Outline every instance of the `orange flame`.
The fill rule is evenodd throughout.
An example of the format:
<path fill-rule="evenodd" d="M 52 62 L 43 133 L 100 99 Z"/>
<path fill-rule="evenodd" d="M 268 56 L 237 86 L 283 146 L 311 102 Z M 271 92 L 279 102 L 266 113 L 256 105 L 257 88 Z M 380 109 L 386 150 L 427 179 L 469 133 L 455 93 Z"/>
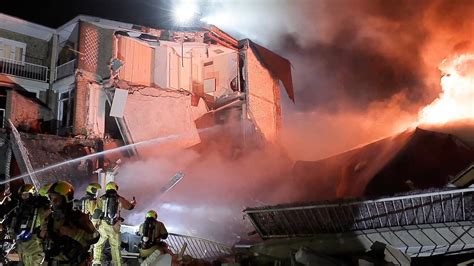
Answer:
<path fill-rule="evenodd" d="M 437 99 L 423 109 L 420 113 L 419 124 L 444 124 L 451 121 L 457 120 L 474 119 L 474 54 L 464 54 L 445 59 L 440 65 L 439 68 L 442 72 L 441 84 L 442 92 Z"/>

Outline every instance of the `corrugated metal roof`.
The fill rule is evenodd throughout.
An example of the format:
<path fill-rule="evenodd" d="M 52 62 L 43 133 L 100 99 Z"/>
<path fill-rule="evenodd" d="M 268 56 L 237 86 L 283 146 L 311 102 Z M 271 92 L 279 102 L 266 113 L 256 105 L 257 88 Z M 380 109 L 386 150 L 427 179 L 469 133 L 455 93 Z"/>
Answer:
<path fill-rule="evenodd" d="M 436 192 L 364 201 L 340 202 L 334 202 L 326 204 L 295 204 L 252 208 L 244 210 L 251 220 L 257 231 L 263 239 L 289 237 L 306 237 L 319 234 L 338 233 L 391 227 L 469 221 L 474 221 L 473 209 L 473 202 L 474 188 L 440 191 Z"/>

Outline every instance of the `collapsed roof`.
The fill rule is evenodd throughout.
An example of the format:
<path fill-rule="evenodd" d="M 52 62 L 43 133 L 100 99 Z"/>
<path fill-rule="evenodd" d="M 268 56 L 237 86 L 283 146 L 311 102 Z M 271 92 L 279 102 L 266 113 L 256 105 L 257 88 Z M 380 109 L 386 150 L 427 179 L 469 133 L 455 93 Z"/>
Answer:
<path fill-rule="evenodd" d="M 433 187 L 444 187 L 451 178 L 474 162 L 474 149 L 466 144 L 457 137 L 453 135 L 416 128 L 402 133 L 329 158 L 317 161 L 298 161 L 294 166 L 293 171 L 295 178 L 295 185 L 301 188 L 300 200 L 315 200 L 354 197 L 392 195 L 396 193 L 417 189 L 425 189 Z"/>

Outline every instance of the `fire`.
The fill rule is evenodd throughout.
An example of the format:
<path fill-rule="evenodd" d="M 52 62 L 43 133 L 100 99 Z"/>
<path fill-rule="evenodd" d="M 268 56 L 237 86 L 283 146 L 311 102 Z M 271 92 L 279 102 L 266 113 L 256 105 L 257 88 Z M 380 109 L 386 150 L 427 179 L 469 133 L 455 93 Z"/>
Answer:
<path fill-rule="evenodd" d="M 420 112 L 420 117 L 418 122 L 421 124 L 443 124 L 455 120 L 474 119 L 474 54 L 464 54 L 445 59 L 440 65 L 439 68 L 443 74 L 441 80 L 442 92 L 438 98 Z"/>

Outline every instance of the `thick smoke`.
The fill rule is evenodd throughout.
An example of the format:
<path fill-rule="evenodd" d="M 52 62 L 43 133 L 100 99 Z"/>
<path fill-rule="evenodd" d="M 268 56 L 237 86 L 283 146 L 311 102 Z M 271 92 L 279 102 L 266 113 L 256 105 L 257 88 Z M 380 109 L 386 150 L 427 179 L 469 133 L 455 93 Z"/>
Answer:
<path fill-rule="evenodd" d="M 116 180 L 120 185 L 120 193 L 129 198 L 135 196 L 138 202 L 137 208 L 131 213 L 123 212 L 129 224 L 137 225 L 144 221 L 144 215 L 147 210 L 153 209 L 158 211 L 159 219 L 163 221 L 171 232 L 202 237 L 229 243 L 237 242 L 241 236 L 253 230 L 248 222 L 243 221 L 242 210 L 249 206 L 257 206 L 291 201 L 296 194 L 289 178 L 290 162 L 280 156 L 273 150 L 257 151 L 249 152 L 243 157 L 231 160 L 222 156 L 218 152 L 204 155 L 188 150 L 133 162 L 128 162 L 121 168 Z M 159 190 L 179 171 L 183 172 L 186 176 L 168 192 L 162 195 Z"/>
<path fill-rule="evenodd" d="M 416 120 L 419 109 L 435 99 L 440 91 L 438 66 L 442 60 L 452 54 L 472 50 L 471 40 L 474 32 L 474 1 L 438 0 L 240 0 L 203 0 L 202 14 L 207 21 L 240 38 L 250 38 L 287 58 L 292 62 L 296 99 L 295 105 L 283 97 L 283 143 L 293 159 L 320 159 L 402 130 Z M 292 164 L 273 150 L 253 151 L 238 160 L 230 160 L 217 154 L 200 155 L 190 151 L 125 163 L 117 176 L 121 194 L 129 198 L 136 196 L 138 203 L 136 211 L 127 213 L 127 223 L 137 224 L 143 221 L 144 213 L 149 209 L 156 209 L 170 231 L 231 242 L 247 231 L 254 230 L 241 220 L 244 207 L 289 202 L 296 194 L 289 171 Z M 74 8 L 81 13 L 152 26 L 170 18 L 162 14 L 170 11 L 173 1 L 164 9 L 160 8 L 163 1 L 136 0 L 111 4 L 107 1 L 91 1 L 72 4 L 66 1 L 48 5 L 49 9 L 66 10 Z M 179 170 L 187 175 L 167 194 L 159 196 L 160 188 Z M 32 8 L 37 19 L 45 17 Z M 61 13 L 51 19 L 67 15 Z"/>
<path fill-rule="evenodd" d="M 420 109 L 435 99 L 440 91 L 438 66 L 442 59 L 456 52 L 463 52 L 470 47 L 469 39 L 474 29 L 472 19 L 474 3 L 470 1 L 402 1 L 374 0 L 346 1 L 282 1 L 236 1 L 207 1 L 202 11 L 206 20 L 241 38 L 250 38 L 266 46 L 291 60 L 296 91 L 296 105 L 284 99 L 283 110 L 283 143 L 292 159 L 319 159 L 403 130 L 415 122 Z M 293 188 L 289 170 L 292 163 L 270 151 L 255 151 L 237 160 L 229 160 L 217 154 L 199 155 L 189 150 L 177 154 L 126 164 L 120 173 L 119 180 L 125 195 L 135 195 L 139 203 L 137 211 L 127 217 L 127 223 L 138 224 L 147 209 L 157 209 L 162 220 L 170 227 L 170 231 L 205 237 L 228 242 L 234 241 L 247 230 L 253 230 L 242 222 L 241 210 L 248 206 L 289 202 L 297 192 Z M 170 193 L 158 197 L 159 190 L 179 170 L 187 175 Z"/>
<path fill-rule="evenodd" d="M 207 21 L 241 37 L 249 37 L 286 57 L 292 62 L 296 97 L 296 105 L 288 102 L 283 106 L 285 145 L 296 158 L 315 159 L 346 150 L 356 145 L 398 132 L 416 121 L 419 110 L 433 101 L 440 92 L 440 73 L 437 67 L 443 59 L 457 52 L 464 52 L 472 48 L 470 41 L 474 32 L 474 2 L 442 0 L 429 1 L 351 0 L 317 1 L 304 0 L 298 1 L 212 1 L 205 12 Z"/>

